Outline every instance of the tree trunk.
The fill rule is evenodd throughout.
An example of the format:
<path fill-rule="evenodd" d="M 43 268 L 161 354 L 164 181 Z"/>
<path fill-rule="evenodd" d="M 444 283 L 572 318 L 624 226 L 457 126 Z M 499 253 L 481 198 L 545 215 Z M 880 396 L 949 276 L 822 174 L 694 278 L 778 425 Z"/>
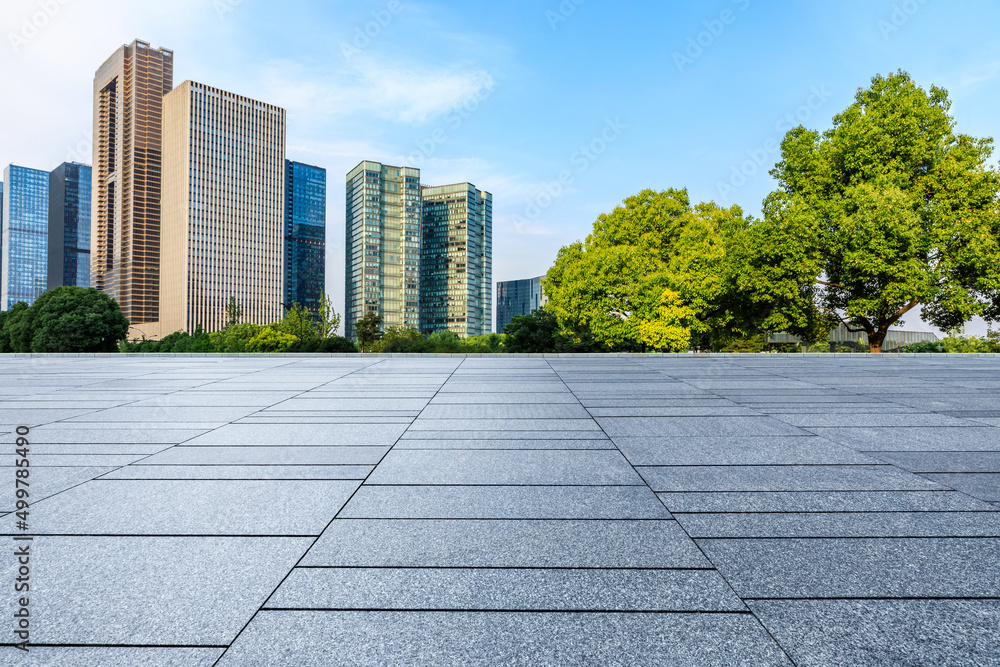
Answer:
<path fill-rule="evenodd" d="M 881 327 L 876 331 L 868 334 L 870 353 L 882 353 L 883 345 L 888 332 L 888 327 Z"/>

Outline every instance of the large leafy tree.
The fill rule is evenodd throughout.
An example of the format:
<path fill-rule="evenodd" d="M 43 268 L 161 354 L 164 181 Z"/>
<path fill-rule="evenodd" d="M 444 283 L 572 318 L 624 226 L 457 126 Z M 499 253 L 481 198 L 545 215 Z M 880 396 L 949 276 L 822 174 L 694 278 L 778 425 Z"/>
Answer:
<path fill-rule="evenodd" d="M 588 239 L 562 248 L 544 282 L 549 301 L 547 308 L 555 314 L 561 327 L 582 337 L 589 333 L 606 348 L 631 344 L 672 351 L 687 350 L 693 335 L 732 325 L 734 319 L 724 299 L 729 292 L 726 245 L 734 232 L 747 226 L 740 208 L 723 209 L 712 203 L 691 206 L 686 190 L 646 191 L 629 198 L 611 213 L 599 216 Z"/>
<path fill-rule="evenodd" d="M 879 353 L 890 327 L 903 324 L 904 315 L 922 305 L 922 319 L 942 329 L 954 329 L 978 314 L 990 322 L 1000 319 L 1000 221 L 997 207 L 998 173 L 988 165 L 993 147 L 992 140 L 957 134 L 946 91 L 933 86 L 928 92 L 918 87 L 904 71 L 886 77 L 876 76 L 869 88 L 858 91 L 854 103 L 834 119 L 832 128 L 822 134 L 800 127 L 789 131 L 782 144 L 782 160 L 772 172 L 780 186 L 765 202 L 765 221 L 752 226 L 745 236 L 739 282 L 750 303 L 760 310 L 763 329 L 787 331 L 814 340 L 839 323 L 867 335 L 871 351 Z"/>
<path fill-rule="evenodd" d="M 72 286 L 62 286 L 44 293 L 29 307 L 19 310 L 4 327 L 9 330 L 11 348 L 16 352 L 116 352 L 120 341 L 126 340 L 129 324 L 115 300 L 95 289 Z"/>
<path fill-rule="evenodd" d="M 376 341 L 380 340 L 382 336 L 381 328 L 382 316 L 376 312 L 370 311 L 357 320 L 355 324 L 355 330 L 359 346 L 362 352 L 369 351 Z"/>

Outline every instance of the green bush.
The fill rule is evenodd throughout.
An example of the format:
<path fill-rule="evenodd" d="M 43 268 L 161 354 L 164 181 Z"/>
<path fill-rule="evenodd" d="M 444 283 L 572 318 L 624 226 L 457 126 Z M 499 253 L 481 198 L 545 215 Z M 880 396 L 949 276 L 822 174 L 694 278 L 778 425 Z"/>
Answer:
<path fill-rule="evenodd" d="M 17 303 L 3 319 L 3 334 L 0 338 L 0 351 L 48 353 L 100 352 L 116 352 L 120 341 L 127 337 L 129 323 L 114 300 L 96 289 L 71 286 L 61 286 L 40 295 L 31 306 Z"/>

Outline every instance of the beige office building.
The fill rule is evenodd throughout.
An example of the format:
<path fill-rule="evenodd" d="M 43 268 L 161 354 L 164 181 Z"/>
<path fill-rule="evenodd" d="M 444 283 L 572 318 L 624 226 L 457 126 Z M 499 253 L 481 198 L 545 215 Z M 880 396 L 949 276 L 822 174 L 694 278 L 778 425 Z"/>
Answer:
<path fill-rule="evenodd" d="M 173 87 L 173 52 L 164 48 L 152 49 L 148 43 L 137 40 L 120 48 L 97 70 L 94 80 L 94 106 L 91 232 L 92 246 L 91 285 L 114 298 L 132 325 L 153 322 L 158 319 L 159 295 L 162 99 Z"/>
<path fill-rule="evenodd" d="M 178 330 L 194 331 L 199 324 L 207 331 L 217 331 L 225 327 L 227 303 L 232 296 L 243 309 L 242 321 L 265 324 L 280 320 L 282 313 L 285 135 L 285 111 L 281 108 L 188 80 L 164 97 L 163 172 L 160 332 L 163 336 Z"/>

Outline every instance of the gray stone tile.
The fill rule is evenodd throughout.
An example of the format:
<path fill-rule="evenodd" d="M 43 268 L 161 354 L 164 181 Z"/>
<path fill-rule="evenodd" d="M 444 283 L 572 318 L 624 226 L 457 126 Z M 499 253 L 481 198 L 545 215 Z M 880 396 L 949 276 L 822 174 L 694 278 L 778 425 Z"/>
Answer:
<path fill-rule="evenodd" d="M 521 392 L 517 393 L 507 392 L 444 393 L 439 393 L 430 401 L 430 405 L 446 405 L 459 404 L 463 405 L 480 404 L 496 405 L 505 404 L 578 404 L 577 398 L 571 392 L 563 391 L 561 392 Z"/>
<path fill-rule="evenodd" d="M 532 450 L 556 450 L 579 449 L 584 450 L 617 449 L 613 442 L 597 432 L 587 432 L 595 437 L 588 439 L 536 439 L 530 438 L 508 439 L 461 439 L 457 438 L 437 439 L 421 439 L 404 436 L 395 446 L 393 450 L 422 449 L 485 449 L 498 450 L 509 449 Z"/>
<path fill-rule="evenodd" d="M 715 570 L 603 570 L 423 568 L 296 568 L 270 599 L 266 608 L 354 610 L 604 611 L 744 611 L 746 607 Z"/>
<path fill-rule="evenodd" d="M 163 451 L 173 446 L 172 444 L 110 444 L 88 443 L 77 443 L 73 444 L 44 444 L 45 455 L 58 456 L 138 456 L 143 457 Z M 39 458 L 43 455 L 34 455 Z"/>
<path fill-rule="evenodd" d="M 437 665 L 500 664 L 515 665 L 564 664 L 669 665 L 683 667 L 762 665 L 790 665 L 786 657 L 755 619 L 748 614 L 606 614 L 475 612 L 441 614 L 432 612 L 301 612 L 262 611 L 222 658 L 220 665 L 272 664 L 277 665 L 382 664 Z"/>
<path fill-rule="evenodd" d="M 15 427 L 19 425 L 23 425 L 33 428 L 59 421 L 94 412 L 91 408 L 78 408 L 56 407 L 42 408 L 41 407 L 26 407 L 6 408 L 0 409 L 0 425 L 7 427 Z"/>
<path fill-rule="evenodd" d="M 669 406 L 621 407 L 588 407 L 589 413 L 595 417 L 707 417 L 730 416 L 748 416 L 753 417 L 760 416 L 757 411 L 736 405 L 725 407 L 708 407 L 702 406 L 680 407 Z"/>
<path fill-rule="evenodd" d="M 394 411 L 409 411 L 418 412 L 428 404 L 428 398 L 406 398 L 400 397 L 384 398 L 361 398 L 341 397 L 333 398 L 314 396 L 306 394 L 280 402 L 275 401 L 265 412 L 276 412 L 298 410 L 329 411 L 375 411 L 379 410 Z"/>
<path fill-rule="evenodd" d="M 877 464 L 881 462 L 847 447 L 816 436 L 733 437 L 723 438 L 692 437 L 688 438 L 639 437 L 615 436 L 614 442 L 633 465 L 766 465 L 793 464 Z"/>
<path fill-rule="evenodd" d="M 235 420 L 257 411 L 260 408 L 247 406 L 227 407 L 197 407 L 175 406 L 168 407 L 146 406 L 134 406 L 130 405 L 90 412 L 84 415 L 65 420 L 64 423 L 71 424 L 79 422 L 101 423 L 112 422 L 162 422 L 168 424 L 181 424 L 193 422 L 204 422 L 224 424 Z"/>
<path fill-rule="evenodd" d="M 47 446 L 58 444 L 96 444 L 100 445 L 117 444 L 137 445 L 148 444 L 176 444 L 187 441 L 204 433 L 205 429 L 169 428 L 141 429 L 137 428 L 120 429 L 104 428 L 85 428 L 83 424 L 77 424 L 71 428 L 61 424 L 57 426 L 43 427 L 32 431 L 33 440 Z"/>
<path fill-rule="evenodd" d="M 811 435 L 800 429 L 770 417 L 643 417 L 639 418 L 615 417 L 601 417 L 596 420 L 608 435 L 614 438 L 619 436 L 694 437 L 730 437 L 795 435 L 806 436 Z"/>
<path fill-rule="evenodd" d="M 645 486 L 548 487 L 544 486 L 493 487 L 485 486 L 378 486 L 362 485 L 340 513 L 341 518 L 463 519 L 669 519 L 670 515 L 655 495 Z"/>
<path fill-rule="evenodd" d="M 945 486 L 949 487 L 985 501 L 994 502 L 1000 501 L 1000 473 L 951 473 L 949 474 L 925 474 L 924 476 Z"/>
<path fill-rule="evenodd" d="M 35 534 L 87 535 L 319 535 L 358 486 L 357 481 L 256 481 L 200 480 L 171 481 L 157 480 L 100 480 L 84 484 L 31 507 L 31 530 Z M 0 534 L 15 534 L 15 516 L 0 518 Z M 178 510 L 178 498 L 183 498 L 183 511 Z"/>
<path fill-rule="evenodd" d="M 103 476 L 101 480 L 192 480 L 196 479 L 209 480 L 355 480 L 359 482 L 366 478 L 375 467 L 370 465 L 280 465 L 243 464 L 239 465 L 132 465 L 115 470 Z"/>
<path fill-rule="evenodd" d="M 922 473 L 956 473 L 969 472 L 1000 473 L 1000 451 L 993 452 L 870 452 L 871 456 L 913 472 Z M 1000 450 L 1000 442 L 996 447 Z"/>
<path fill-rule="evenodd" d="M 781 644 L 799 667 L 826 667 L 832 665 L 850 665 L 858 667 L 881 667 L 885 665 L 995 665 L 1000 663 L 1000 600 L 756 600 L 748 604 L 775 639 Z"/>
<path fill-rule="evenodd" d="M 675 521 L 634 521 L 442 520 L 371 520 L 337 519 L 326 530 L 302 562 L 303 566 L 436 567 L 621 567 L 652 568 L 711 567 Z"/>
<path fill-rule="evenodd" d="M 308 547 L 313 538 L 161 537 L 69 537 L 39 536 L 30 544 L 37 559 L 32 559 L 31 582 L 32 643 L 123 645 L 186 645 L 217 646 L 229 644 Z M 16 561 L 7 558 L 2 568 L 4 581 L 14 581 Z M 14 596 L 8 594 L 0 607 L 5 617 L 13 617 Z"/>
<path fill-rule="evenodd" d="M 859 538 L 855 539 L 699 539 L 698 545 L 742 598 L 923 597 L 1000 597 L 1000 570 L 995 565 L 1000 556 L 1000 538 Z"/>
<path fill-rule="evenodd" d="M 323 446 L 319 445 L 303 446 L 274 446 L 258 445 L 246 447 L 234 446 L 191 446 L 185 445 L 168 449 L 141 461 L 138 465 L 260 465 L 277 466 L 300 465 L 376 465 L 389 450 L 389 446 Z"/>
<path fill-rule="evenodd" d="M 129 403 L 130 407 L 245 407 L 262 408 L 279 403 L 298 395 L 298 392 L 288 391 L 236 391 L 186 391 L 145 398 Z"/>
<path fill-rule="evenodd" d="M 223 653 L 224 648 L 191 648 L 80 646 L 65 647 L 32 645 L 29 651 L 31 665 L 43 667 L 64 667 L 68 665 L 86 665 L 94 667 L 211 667 Z"/>
<path fill-rule="evenodd" d="M 709 537 L 715 538 L 744 537 L 765 538 L 782 537 L 1000 537 L 1000 512 L 984 511 L 980 512 L 865 512 L 802 513 L 674 514 L 676 519 L 692 538 Z"/>
<path fill-rule="evenodd" d="M 429 431 L 433 432 L 442 431 L 540 431 L 544 432 L 553 431 L 567 432 L 582 431 L 600 431 L 599 425 L 589 418 L 583 419 L 567 418 L 563 419 L 523 418 L 503 419 L 499 418 L 465 419 L 426 419 L 422 417 L 413 422 L 409 429 L 410 433 Z"/>
<path fill-rule="evenodd" d="M 946 490 L 932 491 L 845 491 L 809 492 L 693 492 L 659 493 L 659 497 L 671 511 L 688 513 L 695 512 L 854 512 L 901 511 L 934 512 L 990 511 L 989 504 L 958 492 Z"/>
<path fill-rule="evenodd" d="M 550 392 L 559 393 L 570 393 L 564 383 L 558 379 L 548 381 L 514 382 L 501 380 L 488 382 L 450 381 L 440 388 L 440 393 L 546 393 Z"/>
<path fill-rule="evenodd" d="M 114 469 L 109 467 L 39 467 L 32 469 L 29 479 L 30 500 L 32 504 L 61 493 L 71 488 L 89 481 Z M 13 474 L 10 468 L 5 468 L 10 473 L 9 491 L 4 493 L 0 502 L 0 510 L 13 510 L 16 502 L 14 489 Z"/>
<path fill-rule="evenodd" d="M 405 425 L 282 425 L 257 424 L 229 424 L 185 443 L 191 445 L 392 445 L 406 429 Z"/>
<path fill-rule="evenodd" d="M 927 413 L 884 414 L 858 414 L 853 412 L 840 414 L 786 414 L 775 417 L 792 425 L 807 428 L 847 427 L 851 428 L 880 427 L 976 427 L 975 423 L 966 420 L 939 414 Z"/>
<path fill-rule="evenodd" d="M 50 454 L 31 454 L 30 458 L 31 466 L 36 468 L 55 467 L 81 467 L 110 468 L 127 465 L 146 457 L 148 454 L 100 454 L 82 453 L 78 454 L 58 453 Z M 6 465 L 1 467 L 14 467 L 14 459 L 9 459 Z M 49 451 L 50 447 L 45 446 L 45 451 Z"/>
<path fill-rule="evenodd" d="M 430 404 L 420 413 L 420 421 L 427 420 L 464 420 L 499 419 L 508 420 L 539 419 L 552 420 L 556 419 L 589 420 L 591 414 L 579 404 L 560 403 L 560 404 L 545 403 L 539 404 Z"/>
<path fill-rule="evenodd" d="M 801 466 L 789 465 L 785 466 L 711 466 L 639 467 L 638 471 L 654 491 L 662 492 L 675 491 L 858 491 L 877 490 L 891 491 L 914 490 L 930 490 L 943 487 L 924 478 L 889 465 L 844 465 Z"/>
<path fill-rule="evenodd" d="M 522 450 L 489 451 L 479 450 L 394 450 L 387 455 L 368 480 L 368 484 L 515 484 L 640 485 L 645 483 L 619 452 L 612 450 L 578 450 L 568 451 Z"/>
<path fill-rule="evenodd" d="M 956 428 L 944 427 L 849 428 L 810 428 L 809 431 L 861 451 L 996 451 L 997 443 L 1000 439 L 1000 430 L 992 427 L 973 427 Z"/>
<path fill-rule="evenodd" d="M 590 438 L 596 442 L 610 443 L 603 432 L 598 429 L 576 430 L 477 430 L 427 430 L 410 428 L 400 439 L 400 443 L 409 440 L 437 440 L 441 441 L 452 439 L 460 441 L 467 440 L 483 440 L 504 441 L 509 440 L 542 441 L 561 439 L 569 441 L 578 441 Z M 434 420 L 426 423 L 433 424 L 441 420 Z"/>

